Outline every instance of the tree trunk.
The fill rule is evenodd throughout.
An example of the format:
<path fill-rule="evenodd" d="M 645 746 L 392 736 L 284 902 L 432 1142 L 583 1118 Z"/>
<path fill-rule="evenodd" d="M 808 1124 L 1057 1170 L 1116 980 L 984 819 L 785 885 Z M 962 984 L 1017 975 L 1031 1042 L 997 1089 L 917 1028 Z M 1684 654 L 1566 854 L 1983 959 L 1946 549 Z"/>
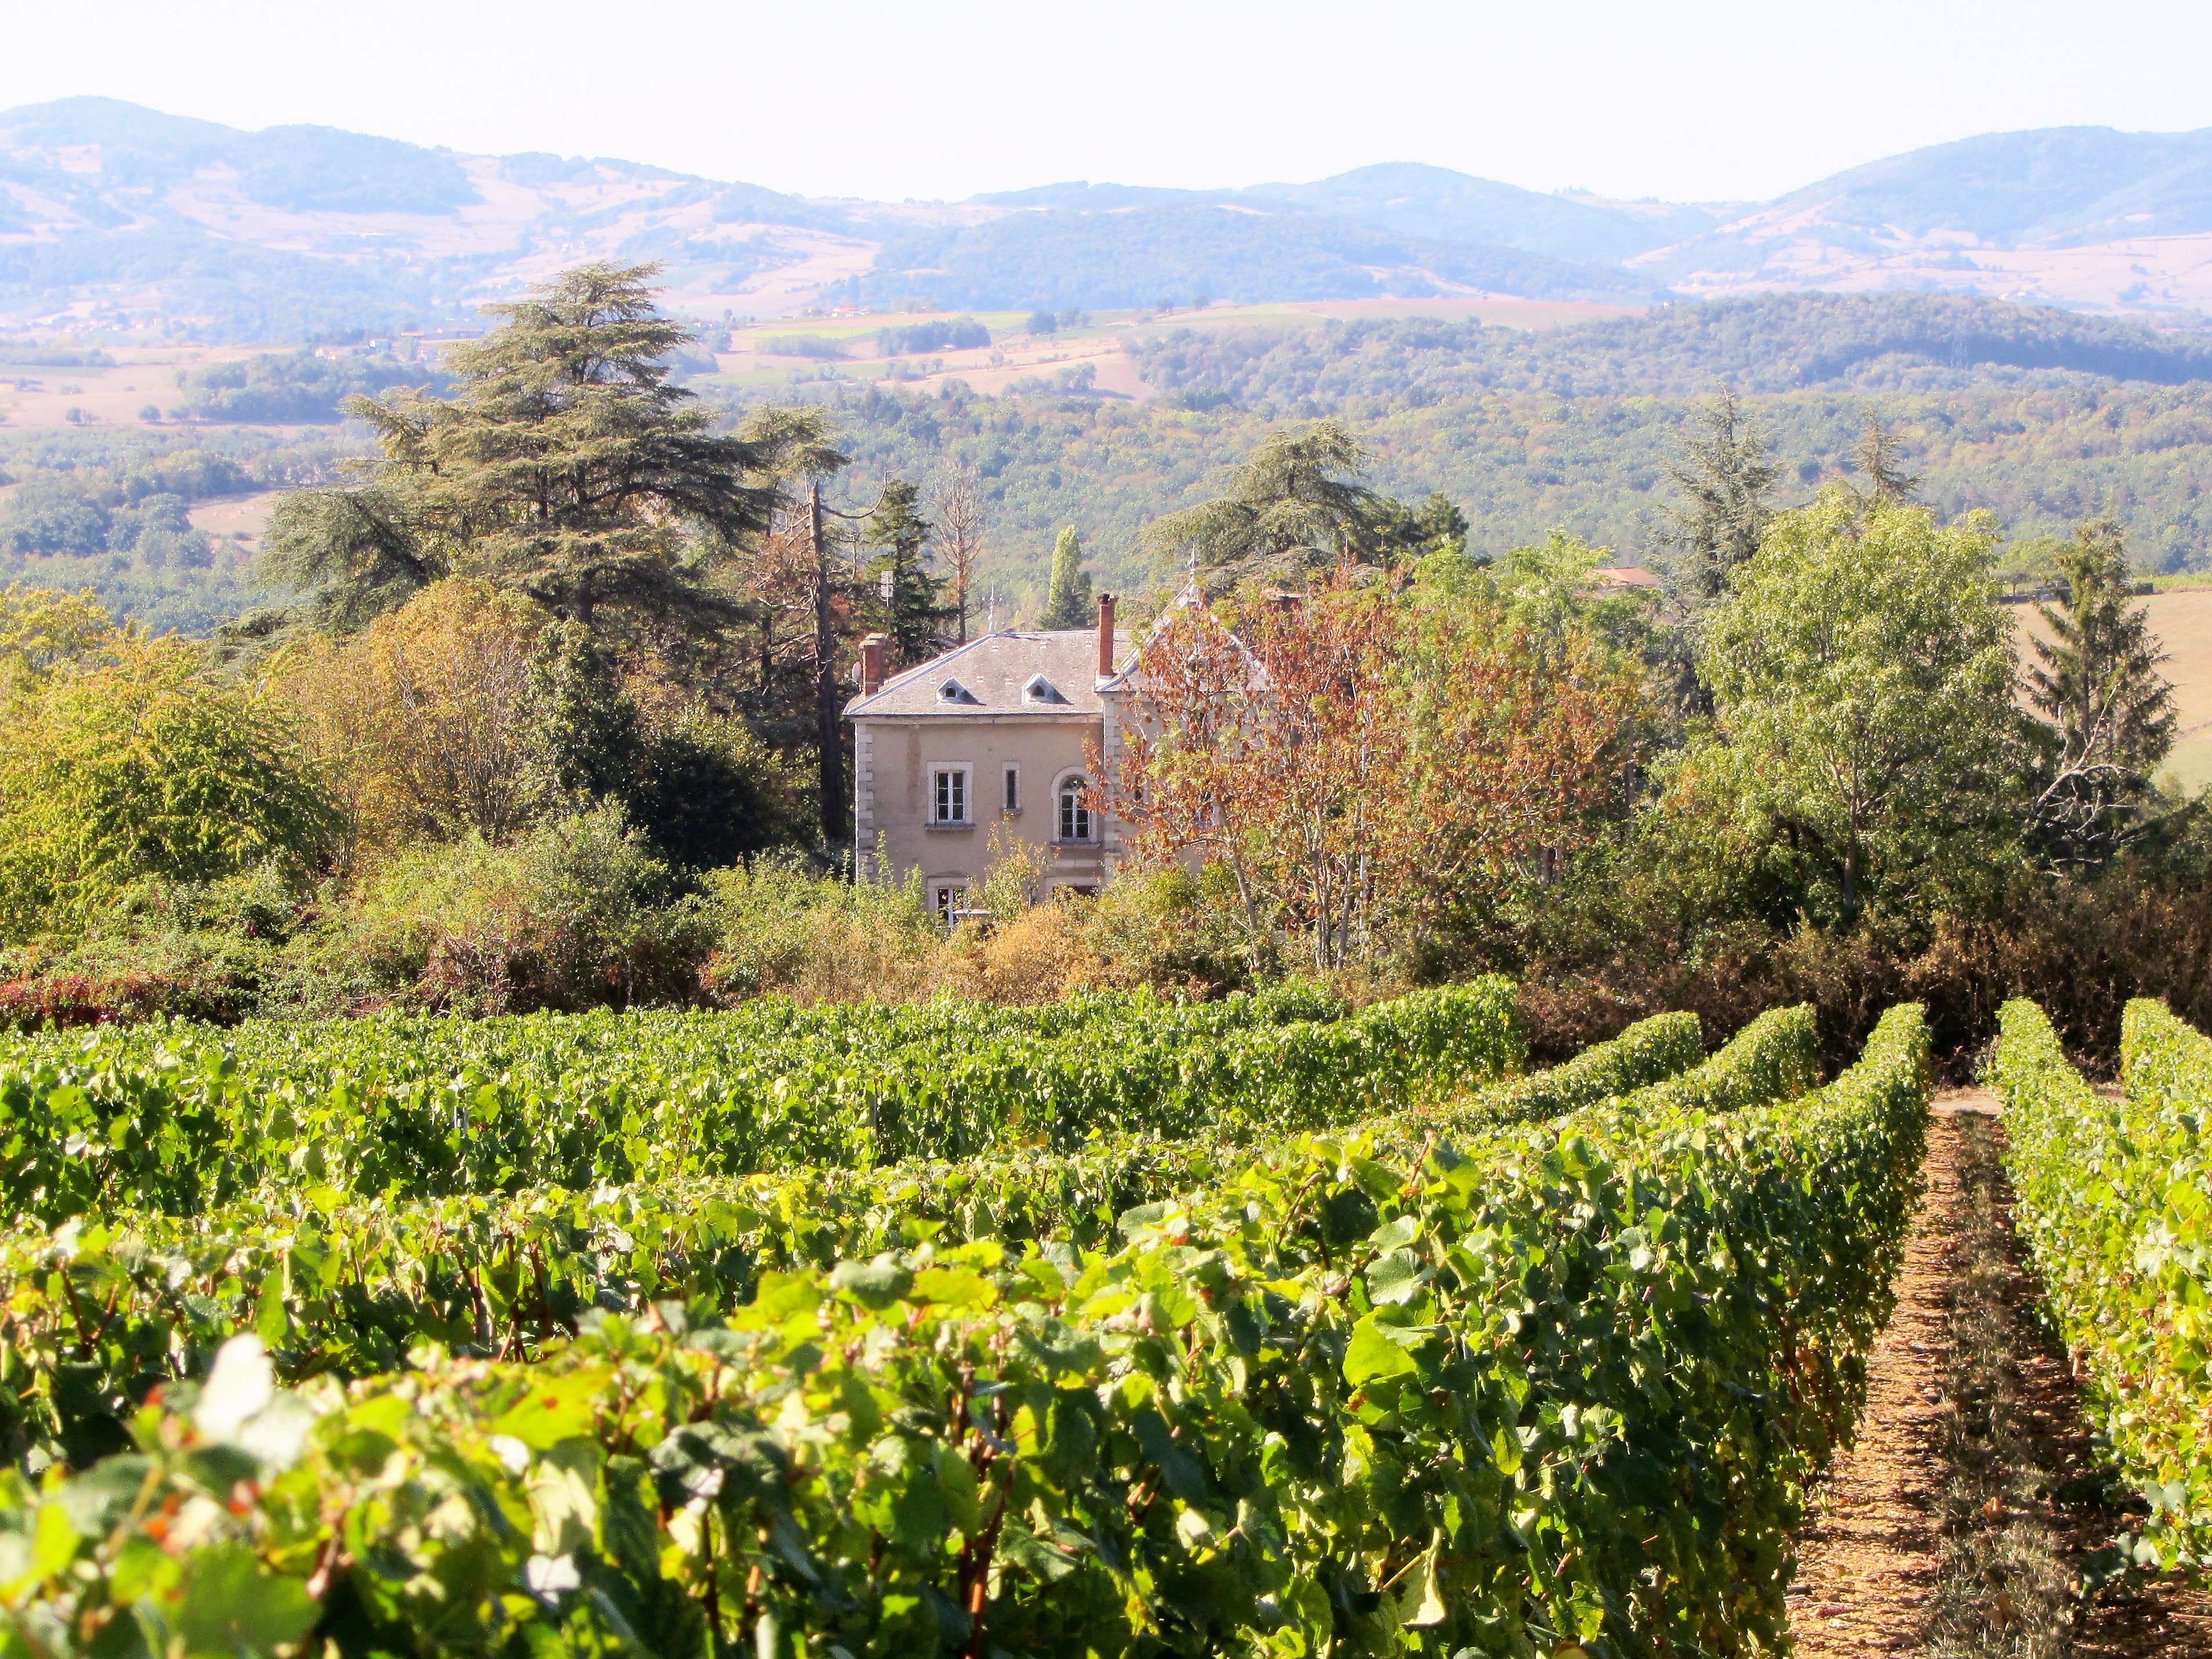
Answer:
<path fill-rule="evenodd" d="M 815 569 L 816 704 L 820 826 L 825 848 L 835 848 L 845 839 L 848 823 L 837 694 L 832 589 L 818 480 L 809 482 L 806 507 L 809 546 Z"/>

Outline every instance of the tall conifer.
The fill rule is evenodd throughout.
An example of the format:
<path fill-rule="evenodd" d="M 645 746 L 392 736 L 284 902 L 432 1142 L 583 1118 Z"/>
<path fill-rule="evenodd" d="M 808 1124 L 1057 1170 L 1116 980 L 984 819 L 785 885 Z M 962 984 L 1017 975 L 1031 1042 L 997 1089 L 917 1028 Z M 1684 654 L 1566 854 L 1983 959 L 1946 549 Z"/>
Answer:
<path fill-rule="evenodd" d="M 2080 524 L 2073 544 L 2057 560 L 2066 587 L 2060 606 L 2039 607 L 2053 638 L 2033 642 L 2039 662 L 2027 673 L 2029 698 L 2040 715 L 2039 790 L 2031 812 L 2033 836 L 2049 861 L 2063 866 L 2094 866 L 2106 861 L 2142 831 L 2155 800 L 2151 775 L 2171 749 L 2176 717 L 2172 686 L 2158 671 L 2165 659 L 2149 632 L 2146 611 L 2130 605 L 2130 569 L 2120 531 L 2111 520 Z"/>
<path fill-rule="evenodd" d="M 1083 553 L 1077 528 L 1072 525 L 1063 528 L 1058 535 L 1051 568 L 1042 626 L 1057 630 L 1082 628 L 1091 624 L 1093 611 L 1091 579 L 1082 567 Z"/>

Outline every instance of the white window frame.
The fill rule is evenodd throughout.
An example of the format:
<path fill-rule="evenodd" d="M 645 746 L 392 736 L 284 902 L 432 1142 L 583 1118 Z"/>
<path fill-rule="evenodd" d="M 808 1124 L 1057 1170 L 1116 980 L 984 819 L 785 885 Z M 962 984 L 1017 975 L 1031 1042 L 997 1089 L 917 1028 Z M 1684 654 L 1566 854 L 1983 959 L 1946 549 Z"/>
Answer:
<path fill-rule="evenodd" d="M 952 827 L 969 827 L 974 825 L 973 766 L 970 763 L 934 762 L 927 767 L 929 795 L 927 808 L 927 822 L 933 826 Z M 944 816 L 943 808 L 956 797 L 961 816 Z M 958 780 L 949 790 L 945 784 L 948 778 Z"/>
<path fill-rule="evenodd" d="M 1015 764 L 1006 764 L 1002 770 L 1003 775 L 1002 812 L 1011 814 L 1018 814 L 1022 806 L 1022 793 L 1020 786 L 1020 768 Z"/>
<path fill-rule="evenodd" d="M 1069 812 L 1066 796 L 1071 784 L 1089 788 L 1088 772 L 1080 768 L 1062 772 L 1054 781 L 1051 799 L 1053 839 L 1059 845 L 1095 845 L 1099 839 L 1098 814 L 1079 800 L 1074 809 L 1087 833 L 1077 835 L 1067 834 Z"/>
<path fill-rule="evenodd" d="M 970 884 L 965 878 L 943 878 L 930 881 L 927 885 L 932 906 L 939 919 L 949 928 L 952 924 L 953 912 L 966 907 Z"/>

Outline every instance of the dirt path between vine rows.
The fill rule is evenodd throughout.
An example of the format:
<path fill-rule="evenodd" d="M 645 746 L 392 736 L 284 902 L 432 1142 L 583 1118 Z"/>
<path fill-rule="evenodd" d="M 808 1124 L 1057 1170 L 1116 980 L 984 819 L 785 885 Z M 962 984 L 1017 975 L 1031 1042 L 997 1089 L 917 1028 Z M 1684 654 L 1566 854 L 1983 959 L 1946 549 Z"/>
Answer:
<path fill-rule="evenodd" d="M 2008 1189 L 1996 1161 L 2002 1144 L 1996 1101 L 1984 1090 L 1939 1095 L 1929 1138 L 1925 1192 L 1909 1236 L 1894 1314 L 1869 1358 L 1869 1394 L 1855 1445 L 1838 1458 L 1799 1536 L 1800 1565 L 1790 1602 L 1796 1653 L 1803 1659 L 1855 1659 L 1875 1654 L 1924 1653 L 1954 1659 L 2016 1655 L 2019 1659 L 2212 1659 L 2212 1599 L 2172 1584 L 2081 1600 L 2075 1595 L 2084 1561 L 2129 1523 L 2096 1467 L 2068 1366 L 2033 1320 L 2034 1287 L 2019 1266 Z"/>

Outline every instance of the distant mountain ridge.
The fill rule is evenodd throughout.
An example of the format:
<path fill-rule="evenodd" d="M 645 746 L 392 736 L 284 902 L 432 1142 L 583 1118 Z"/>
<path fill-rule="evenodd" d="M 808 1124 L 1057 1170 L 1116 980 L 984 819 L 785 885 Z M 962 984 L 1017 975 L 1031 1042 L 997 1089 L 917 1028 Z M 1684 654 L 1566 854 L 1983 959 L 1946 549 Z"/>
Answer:
<path fill-rule="evenodd" d="M 978 196 L 971 199 L 988 205 L 1098 212 L 1180 204 L 1207 204 L 1341 217 L 1419 241 L 1482 244 L 1577 262 L 1614 261 L 1711 229 L 1720 216 L 1699 208 L 1667 205 L 1660 216 L 1525 189 L 1425 163 L 1377 163 L 1308 184 L 1273 183 L 1221 191 L 1176 190 L 1078 183 Z"/>
<path fill-rule="evenodd" d="M 2125 133 L 2107 128 L 2069 127 L 1979 136 L 1868 163 L 1808 186 L 1678 244 L 1629 256 L 1627 262 L 1695 296 L 1796 286 L 1843 291 L 1917 288 L 2146 315 L 2212 310 L 2212 128 L 2177 134 Z"/>
<path fill-rule="evenodd" d="M 1870 162 L 1745 210 L 1542 193 L 1421 163 L 1382 162 L 1320 180 L 1200 191 L 1069 182 L 927 205 L 816 199 L 608 158 L 471 156 L 312 125 L 251 132 L 89 96 L 0 112 L 0 327 L 275 341 L 471 323 L 480 305 L 586 258 L 661 261 L 675 308 L 699 316 L 783 314 L 826 304 L 917 302 L 952 308 L 1111 308 L 1205 298 L 1249 302 L 1495 294 L 1635 303 L 1794 290 L 1948 291 L 2191 324 L 2212 308 L 2212 131 L 2148 135 L 2077 127 L 1982 136 Z"/>

